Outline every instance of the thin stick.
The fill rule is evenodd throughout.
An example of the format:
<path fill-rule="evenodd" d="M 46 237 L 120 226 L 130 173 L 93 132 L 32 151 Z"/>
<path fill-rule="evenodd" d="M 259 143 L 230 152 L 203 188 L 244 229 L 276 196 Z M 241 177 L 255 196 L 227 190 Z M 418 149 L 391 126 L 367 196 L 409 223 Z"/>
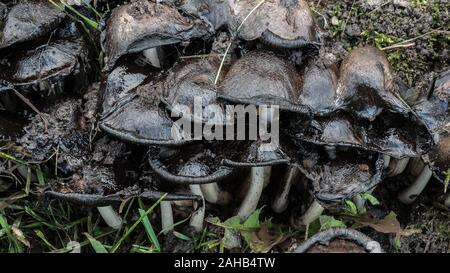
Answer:
<path fill-rule="evenodd" d="M 232 44 L 232 42 L 231 40 L 227 47 L 223 57 L 222 59 L 218 70 L 214 81 L 214 85 L 217 85 L 218 80 L 220 76 L 221 71 L 223 67 L 226 57 L 228 54 L 228 52 Z"/>
<path fill-rule="evenodd" d="M 327 20 L 325 16 L 321 13 L 316 10 L 315 8 L 311 7 L 311 10 L 322 17 L 324 20 L 324 27 L 327 27 L 329 25 Z"/>
<path fill-rule="evenodd" d="M 14 92 L 16 96 L 17 96 L 26 104 L 35 112 L 40 116 L 43 121 L 44 125 L 44 128 L 47 133 L 48 127 L 48 122 L 47 120 L 41 112 L 25 97 L 19 92 L 15 89 L 13 89 Z"/>
<path fill-rule="evenodd" d="M 391 46 L 385 47 L 381 49 L 382 51 L 394 49 L 401 48 L 406 48 L 415 46 L 415 45 L 414 41 L 413 43 L 403 44 L 396 44 Z"/>
<path fill-rule="evenodd" d="M 222 58 L 221 63 L 218 70 L 214 83 L 216 86 L 220 76 L 221 70 L 222 70 L 225 59 L 232 44 L 232 41 L 229 43 L 223 57 Z M 266 0 L 263 0 L 257 4 L 247 15 L 238 27 L 236 31 L 236 33 L 238 33 L 243 25 L 253 12 L 263 4 Z"/>
<path fill-rule="evenodd" d="M 382 50 L 386 50 L 386 48 L 394 47 L 395 46 L 404 44 L 409 43 L 410 43 L 425 36 L 427 36 L 433 33 L 438 32 L 446 32 L 439 29 L 435 29 L 420 35 L 416 37 L 406 40 L 400 42 L 396 44 L 383 48 L 380 49 Z"/>
<path fill-rule="evenodd" d="M 190 59 L 202 58 L 219 57 L 227 56 L 224 54 L 198 54 L 200 55 L 196 55 L 182 56 L 178 58 L 183 59 Z"/>
<path fill-rule="evenodd" d="M 246 21 L 254 11 L 265 2 L 265 0 L 263 0 L 257 4 L 247 15 L 241 23 L 237 29 L 237 32 L 239 32 L 241 28 Z"/>

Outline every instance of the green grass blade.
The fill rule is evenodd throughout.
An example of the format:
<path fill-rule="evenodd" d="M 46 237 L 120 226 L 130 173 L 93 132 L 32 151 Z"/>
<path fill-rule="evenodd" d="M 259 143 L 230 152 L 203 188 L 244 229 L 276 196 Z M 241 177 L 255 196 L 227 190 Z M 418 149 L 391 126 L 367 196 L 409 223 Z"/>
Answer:
<path fill-rule="evenodd" d="M 114 253 L 119 248 L 122 243 L 134 230 L 144 218 L 145 217 L 151 213 L 153 212 L 153 211 L 159 204 L 167 195 L 167 193 L 166 193 L 151 206 L 145 213 L 145 214 L 140 217 L 125 233 L 113 247 L 112 246 L 111 253 Z"/>
<path fill-rule="evenodd" d="M 36 174 L 38 182 L 40 186 L 44 186 L 45 184 L 44 174 L 43 173 L 40 167 L 41 166 L 38 166 L 35 171 L 36 171 Z"/>
<path fill-rule="evenodd" d="M 0 151 L 0 157 L 2 157 L 8 160 L 10 160 L 18 164 L 24 165 L 28 165 L 27 162 L 23 161 L 12 156 Z"/>
<path fill-rule="evenodd" d="M 161 252 L 161 247 L 158 240 L 153 228 L 147 216 L 145 216 L 142 222 L 144 226 L 149 239 L 156 248 L 157 252 Z M 142 209 L 138 209 L 139 213 L 141 217 L 145 215 L 145 211 Z"/>
<path fill-rule="evenodd" d="M 46 245 L 51 249 L 54 250 L 58 249 L 57 248 L 47 240 L 45 235 L 44 234 L 41 230 L 35 230 L 35 233 L 45 244 Z"/>
<path fill-rule="evenodd" d="M 23 252 L 23 249 L 17 240 L 13 235 L 11 231 L 11 228 L 7 222 L 7 220 L 1 213 L 0 216 L 0 227 L 2 227 L 2 229 L 6 234 L 10 242 L 10 243 L 13 247 L 13 249 L 12 250 L 17 253 L 19 253 Z"/>
<path fill-rule="evenodd" d="M 61 3 L 69 10 L 75 14 L 79 17 L 85 22 L 97 30 L 99 30 L 99 26 L 97 22 L 94 21 L 80 13 L 75 9 L 72 6 L 68 5 L 64 2 Z"/>
<path fill-rule="evenodd" d="M 177 238 L 187 241 L 193 241 L 193 239 L 179 232 L 175 231 L 173 231 L 173 233 Z"/>
<path fill-rule="evenodd" d="M 98 253 L 108 253 L 108 252 L 102 243 L 97 240 L 94 238 L 88 233 L 84 233 L 84 234 L 88 239 L 91 245 L 97 254 Z"/>

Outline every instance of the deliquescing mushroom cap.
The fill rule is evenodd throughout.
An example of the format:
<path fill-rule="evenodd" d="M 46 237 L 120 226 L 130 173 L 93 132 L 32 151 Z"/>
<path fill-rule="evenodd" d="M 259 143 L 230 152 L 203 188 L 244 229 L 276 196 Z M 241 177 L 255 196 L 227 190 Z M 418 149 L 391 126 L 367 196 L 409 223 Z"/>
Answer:
<path fill-rule="evenodd" d="M 429 153 L 423 156 L 424 161 L 431 169 L 434 175 L 439 181 L 444 182 L 446 178 L 445 172 L 450 168 L 449 162 L 450 158 L 450 119 L 448 119 L 450 94 L 450 70 L 447 69 L 435 78 L 430 88 L 429 92 L 423 94 L 413 106 L 412 106 L 418 116 L 426 125 L 428 129 L 433 136 L 435 144 L 432 148 Z"/>
<path fill-rule="evenodd" d="M 64 13 L 61 12 L 47 0 L 20 0 L 17 4 L 10 6 L 7 4 L 0 3 L 0 49 L 8 47 L 15 44 L 31 41 L 44 36 L 60 24 L 65 17 Z M 6 15 L 2 18 L 2 13 Z"/>
<path fill-rule="evenodd" d="M 86 57 L 87 51 L 86 45 L 82 39 L 68 39 L 64 37 L 36 47 L 33 51 L 26 48 L 22 50 L 14 51 L 4 57 L 0 65 L 0 79 L 15 87 L 24 87 L 36 84 L 41 81 L 57 81 L 75 73 L 81 71 L 82 60 Z"/>
<path fill-rule="evenodd" d="M 105 30 L 102 33 L 102 46 L 105 53 L 105 70 L 108 71 L 112 69 L 119 58 L 127 54 L 139 52 L 152 48 L 170 44 L 174 44 L 209 35 L 206 27 L 205 29 L 201 23 L 195 22 L 181 15 L 175 8 L 145 0 L 136 0 L 128 4 L 122 5 L 113 10 L 111 16 L 107 21 Z"/>
<path fill-rule="evenodd" d="M 345 199 L 350 199 L 360 193 L 366 192 L 373 188 L 381 182 L 383 178 L 383 159 L 375 154 L 371 155 L 364 152 L 359 154 L 352 151 L 350 152 L 338 152 L 336 159 L 328 160 L 321 162 L 319 161 L 311 165 L 303 165 L 299 167 L 301 171 L 311 182 L 311 191 L 316 200 L 326 207 L 331 206 L 340 206 Z"/>
<path fill-rule="evenodd" d="M 261 1 L 257 0 L 243 0 L 239 1 L 233 1 L 233 10 L 236 15 L 237 25 L 242 27 L 238 30 L 238 36 L 242 39 L 249 41 L 261 38 L 270 45 L 281 47 L 299 47 L 309 43 L 317 42 L 317 32 L 314 18 L 308 4 L 303 0 L 268 0 L 258 6 Z"/>

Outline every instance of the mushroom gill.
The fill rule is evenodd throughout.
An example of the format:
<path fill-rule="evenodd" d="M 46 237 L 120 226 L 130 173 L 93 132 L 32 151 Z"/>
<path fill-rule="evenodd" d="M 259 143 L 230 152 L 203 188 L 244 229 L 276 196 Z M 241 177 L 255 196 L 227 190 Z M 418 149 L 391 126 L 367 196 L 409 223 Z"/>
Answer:
<path fill-rule="evenodd" d="M 312 205 L 300 219 L 300 223 L 304 225 L 308 225 L 317 219 L 325 207 L 332 207 L 341 205 L 346 199 L 350 199 L 359 194 L 371 190 L 383 180 L 383 167 L 384 163 L 382 157 L 362 151 L 353 150 L 349 151 L 338 152 L 338 158 L 331 160 L 326 160 L 320 159 L 316 164 L 299 166 L 302 173 L 310 180 L 311 188 L 311 192 L 314 197 L 314 201 Z"/>

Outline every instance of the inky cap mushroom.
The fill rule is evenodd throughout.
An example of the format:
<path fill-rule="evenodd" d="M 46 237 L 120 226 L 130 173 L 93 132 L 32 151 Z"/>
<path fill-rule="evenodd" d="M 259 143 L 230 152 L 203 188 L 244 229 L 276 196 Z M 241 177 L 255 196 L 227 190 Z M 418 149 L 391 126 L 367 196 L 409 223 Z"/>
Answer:
<path fill-rule="evenodd" d="M 144 50 L 169 44 L 173 44 L 187 41 L 207 35 L 208 33 L 206 28 L 200 24 L 182 16 L 176 9 L 169 7 L 165 5 L 145 0 L 137 0 L 130 3 L 118 7 L 114 9 L 110 17 L 106 23 L 106 28 L 102 34 L 102 44 L 105 54 L 105 70 L 111 70 L 118 59 L 125 54 L 140 52 Z"/>
<path fill-rule="evenodd" d="M 376 48 L 370 47 L 361 47 L 353 50 L 343 61 L 340 68 L 340 76 L 335 101 L 337 109 L 344 109 L 350 112 L 358 118 L 365 119 L 372 121 L 383 111 L 390 111 L 395 113 L 404 114 L 410 113 L 410 110 L 404 102 L 398 98 L 397 91 L 397 86 L 388 61 L 384 53 Z"/>
<path fill-rule="evenodd" d="M 10 6 L 7 4 L 0 3 L 0 49 L 5 48 L 17 43 L 22 43 L 27 41 L 31 41 L 37 38 L 44 36 L 60 24 L 64 17 L 64 13 L 61 12 L 47 0 L 20 0 L 17 4 Z"/>
<path fill-rule="evenodd" d="M 178 149 L 170 149 L 164 148 L 155 150 L 150 152 L 149 159 L 150 167 L 162 178 L 170 182 L 188 185 L 191 184 L 205 184 L 217 182 L 224 180 L 232 175 L 233 169 L 222 165 L 222 158 L 216 152 L 212 146 L 209 148 L 203 144 L 199 143 L 193 143 Z"/>
<path fill-rule="evenodd" d="M 317 32 L 314 19 L 307 3 L 303 0 L 271 0 L 265 1 L 259 6 L 257 5 L 262 2 L 258 0 L 242 0 L 233 2 L 233 10 L 236 15 L 236 23 L 235 27 L 242 25 L 240 29 L 236 29 L 240 38 L 248 41 L 260 39 L 267 44 L 279 48 L 300 48 L 317 43 Z"/>
<path fill-rule="evenodd" d="M 446 177 L 445 173 L 450 167 L 450 119 L 448 118 L 449 114 L 450 88 L 450 70 L 446 70 L 435 79 L 428 93 L 424 94 L 413 107 L 417 114 L 427 127 L 433 136 L 435 144 L 427 155 L 423 157 L 426 164 L 425 168 L 430 168 L 436 178 L 443 183 Z"/>
<path fill-rule="evenodd" d="M 238 60 L 232 65 L 220 86 L 219 93 L 219 97 L 237 103 L 260 105 L 279 105 L 280 109 L 286 109 L 303 113 L 309 113 L 309 108 L 293 105 L 301 88 L 301 83 L 300 78 L 294 66 L 286 61 L 269 52 L 261 51 L 253 51 Z"/>
<path fill-rule="evenodd" d="M 110 88 L 105 91 L 103 115 L 99 124 L 101 129 L 109 134 L 122 140 L 137 144 L 146 145 L 179 145 L 187 142 L 187 138 L 185 132 L 171 120 L 165 110 L 160 107 L 161 90 L 147 77 L 147 81 L 135 87 L 142 79 L 139 73 L 135 74 L 126 72 L 122 73 L 122 68 L 118 68 L 117 75 L 120 79 L 113 77 L 109 78 L 119 84 L 105 84 Z M 119 80 L 130 77 L 134 80 L 132 84 Z"/>
<path fill-rule="evenodd" d="M 0 83 L 0 90 L 2 84 L 5 90 L 13 87 L 19 89 L 35 89 L 43 91 L 48 90 L 54 91 L 63 90 L 64 86 L 64 79 L 70 76 L 82 75 L 82 69 L 83 61 L 86 57 L 87 53 L 86 43 L 81 39 L 62 37 L 45 44 L 39 45 L 34 45 L 34 48 L 26 48 L 11 52 L 0 60 L 0 78 L 3 83 Z M 81 84 L 75 81 L 71 84 L 77 87 Z"/>
<path fill-rule="evenodd" d="M 363 155 L 356 154 L 353 149 L 353 152 L 338 154 L 338 158 L 322 163 L 315 164 L 314 166 L 301 167 L 300 169 L 306 177 L 310 179 L 312 184 L 312 192 L 315 198 L 321 203 L 327 205 L 337 205 L 342 204 L 343 200 L 350 199 L 359 193 L 366 192 L 378 185 L 382 181 L 383 161 L 380 157 Z"/>

